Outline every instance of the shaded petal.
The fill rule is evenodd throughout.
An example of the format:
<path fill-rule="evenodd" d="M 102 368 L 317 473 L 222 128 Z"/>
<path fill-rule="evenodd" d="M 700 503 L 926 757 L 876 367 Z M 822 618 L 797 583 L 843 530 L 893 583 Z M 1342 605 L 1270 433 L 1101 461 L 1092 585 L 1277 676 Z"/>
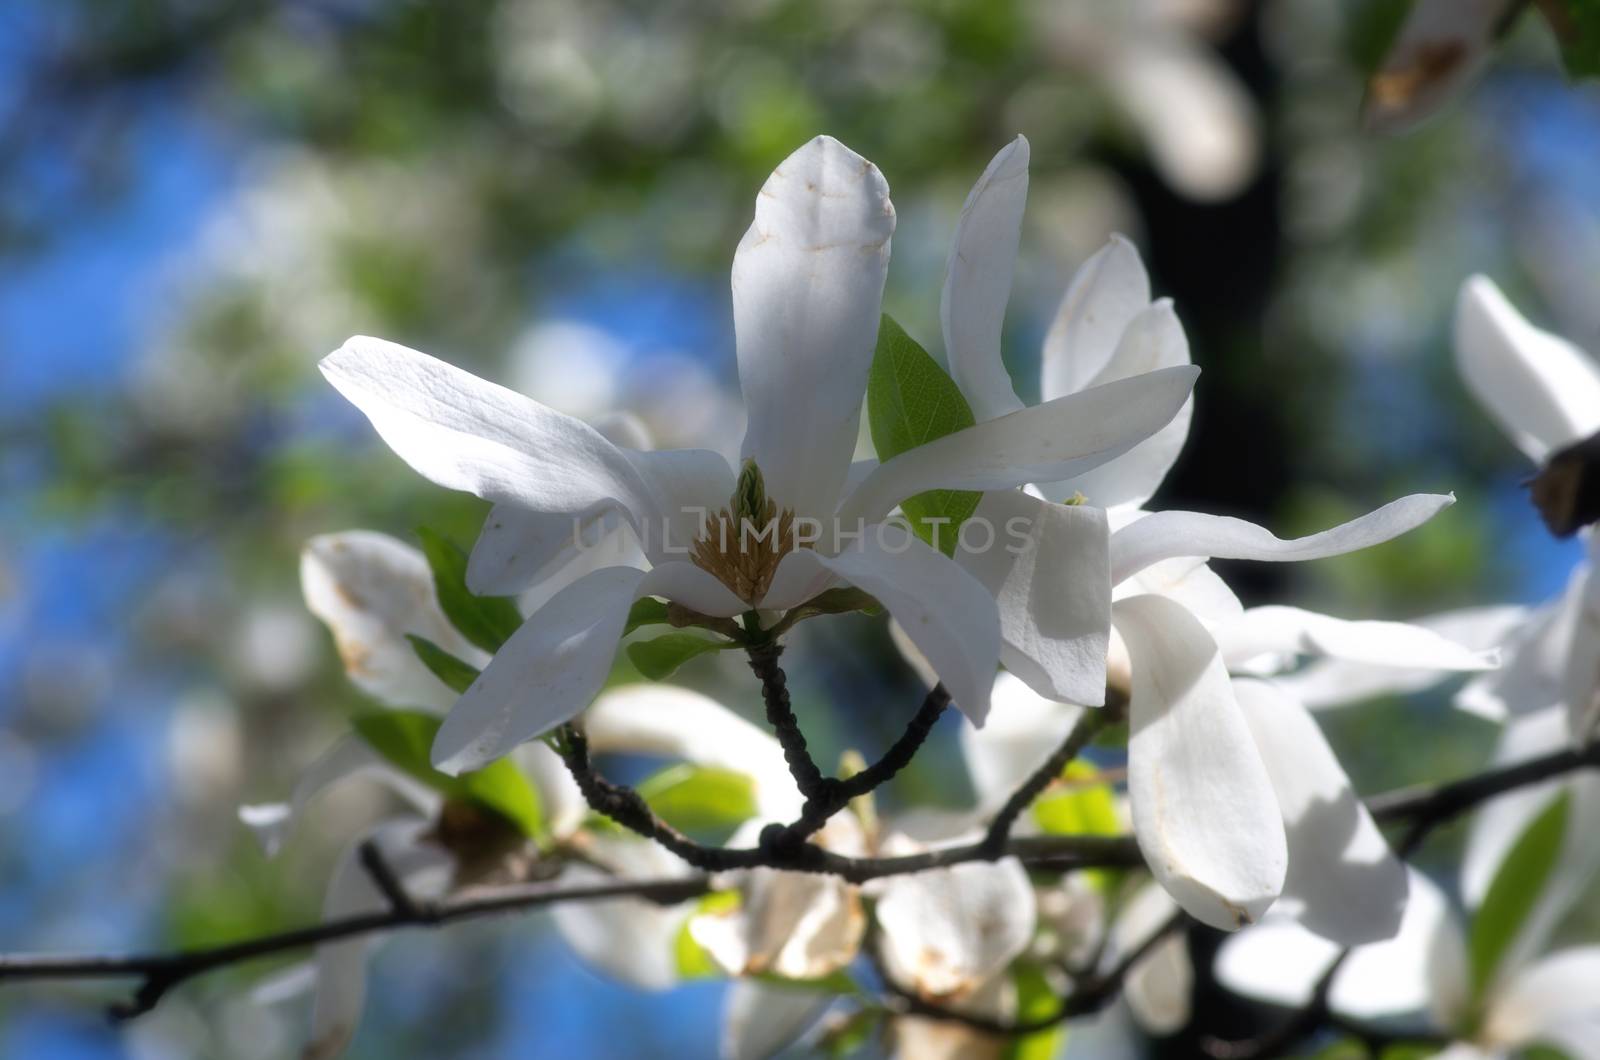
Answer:
<path fill-rule="evenodd" d="M 1174 189 L 1193 200 L 1216 201 L 1238 194 L 1256 171 L 1260 152 L 1259 117 L 1249 94 L 1223 62 L 1176 33 L 1146 32 L 1131 37 L 1126 46 L 1113 53 L 1103 66 L 1108 88 L 1142 131 L 1154 166 Z"/>
<path fill-rule="evenodd" d="M 1235 680 L 1234 692 L 1272 783 L 1285 824 L 1290 859 L 1281 897 L 1277 907 L 1317 934 L 1346 946 L 1391 939 L 1399 929 L 1407 894 L 1407 874 L 1353 788 L 1323 734 L 1304 707 L 1267 682 Z"/>
<path fill-rule="evenodd" d="M 1135 508 L 1143 505 L 1156 491 L 1179 456 L 1188 438 L 1194 399 L 1190 398 L 1168 424 L 1126 453 L 1074 479 L 1039 486 L 1046 497 L 1067 499 L 1080 493 L 1095 505 L 1104 508 Z M 1191 363 L 1188 342 L 1169 299 L 1161 299 L 1138 313 L 1128 325 L 1111 360 L 1093 382 L 1098 385 L 1152 371 Z"/>
<path fill-rule="evenodd" d="M 551 907 L 551 918 L 565 941 L 581 959 L 618 980 L 646 990 L 665 990 L 678 982 L 676 942 L 682 926 L 695 907 L 694 901 L 665 906 L 638 898 L 619 898 L 595 901 L 559 903 Z M 618 878 L 661 879 L 687 875 L 690 869 L 683 861 L 653 842 L 629 836 L 606 836 L 587 833 L 585 854 L 607 872 L 585 865 L 573 865 L 561 874 L 561 881 L 575 886 L 613 882 Z"/>
<path fill-rule="evenodd" d="M 1036 481 L 1051 481 L 1079 475 L 1122 454 L 1172 420 L 1188 398 L 1199 369 L 1181 365 L 1096 387 L 984 422 L 913 448 L 879 465 L 844 502 L 839 519 L 848 529 L 859 519 L 871 523 L 886 516 L 892 508 L 906 498 L 929 489 L 1001 490 Z"/>
<path fill-rule="evenodd" d="M 1042 696 L 1087 705 L 1103 705 L 1110 621 L 1109 538 L 1105 513 L 1096 507 L 1052 505 L 1017 490 L 985 493 L 960 540 L 956 561 L 983 583 L 998 605 L 1002 641 L 1001 662 Z"/>
<path fill-rule="evenodd" d="M 941 324 L 951 373 L 979 421 L 1022 409 L 1002 359 L 1001 344 L 1004 316 L 1012 281 L 1028 185 L 1029 143 L 1020 135 L 995 156 L 972 189 L 962 209 L 948 261 L 940 308 Z"/>
<path fill-rule="evenodd" d="M 1035 895 L 1027 873 L 1014 857 L 991 863 L 972 862 L 887 880 L 878 895 L 874 913 L 883 931 L 883 956 L 887 972 L 895 981 L 931 1003 L 969 998 L 1024 951 L 1032 937 L 1036 918 Z"/>
<path fill-rule="evenodd" d="M 586 424 L 427 355 L 381 339 L 357 335 L 318 365 L 331 384 L 368 417 L 384 441 L 417 472 L 442 487 L 468 492 L 495 503 L 507 503 L 539 511 L 581 514 L 614 502 L 637 518 L 648 518 L 661 506 L 622 451 Z"/>
<path fill-rule="evenodd" d="M 723 1060 L 765 1060 L 781 1052 L 803 1034 L 817 1020 L 832 1001 L 832 994 L 822 990 L 780 986 L 749 980 L 739 980 L 730 985 L 725 998 L 720 1053 Z"/>
<path fill-rule="evenodd" d="M 875 596 L 899 623 L 950 692 L 956 706 L 980 726 L 988 711 L 988 697 L 1000 655 L 1000 629 L 994 600 L 980 582 L 954 562 L 898 525 L 880 524 L 868 527 L 861 540 L 848 550 L 829 558 L 809 549 L 798 549 L 783 557 L 776 579 L 819 580 L 827 572 Z"/>
<path fill-rule="evenodd" d="M 1160 560 L 1183 556 L 1280 562 L 1326 558 L 1383 543 L 1418 526 L 1455 501 L 1453 495 L 1418 495 L 1403 497 L 1361 517 L 1322 532 L 1291 540 L 1279 539 L 1264 528 L 1240 519 L 1183 511 L 1156 512 L 1113 533 L 1111 541 L 1112 579 L 1113 586 Z"/>
<path fill-rule="evenodd" d="M 1315 654 L 1377 666 L 1456 672 L 1494 670 L 1499 664 L 1498 649 L 1473 651 L 1422 626 L 1386 621 L 1350 621 L 1292 607 L 1273 605 L 1247 609 L 1238 620 L 1212 630 L 1230 668 L 1242 666 L 1259 656 Z"/>
<path fill-rule="evenodd" d="M 1528 324 L 1489 278 L 1475 275 L 1464 283 L 1457 303 L 1455 330 L 1456 363 L 1467 386 L 1516 445 L 1534 462 L 1542 462 L 1551 451 L 1570 445 L 1600 430 L 1600 369 L 1588 355 L 1564 339 Z"/>
<path fill-rule="evenodd" d="M 1351 1018 L 1367 1020 L 1397 1017 L 1431 1017 L 1436 1026 L 1453 1026 L 1465 999 L 1466 946 L 1463 933 L 1443 892 L 1424 875 L 1408 870 L 1410 895 L 1398 934 L 1392 939 L 1355 948 L 1336 977 L 1331 994 L 1332 1009 Z M 1214 968 L 1219 982 L 1238 994 L 1296 1008 L 1308 1001 L 1315 985 L 1340 951 L 1339 946 L 1308 931 L 1289 917 L 1274 913 L 1264 922 L 1224 940 Z"/>
<path fill-rule="evenodd" d="M 308 541 L 301 552 L 300 573 L 302 592 L 308 609 L 326 624 L 334 638 L 347 675 L 356 686 L 382 703 L 444 711 L 456 697 L 418 658 L 405 634 L 425 637 L 459 658 L 480 666 L 488 656 L 465 640 L 445 617 L 437 601 L 431 570 L 420 551 L 390 536 L 372 531 L 357 530 L 316 536 Z"/>
<path fill-rule="evenodd" d="M 1217 647 L 1205 629 L 1182 606 L 1160 596 L 1146 594 L 1114 604 L 1114 621 L 1132 661 L 1132 693 L 1129 711 L 1129 791 L 1136 837 L 1154 876 L 1188 913 L 1212 926 L 1231 931 L 1257 920 L 1282 891 L 1288 861 L 1283 821 L 1269 777 L 1237 701 Z"/>
<path fill-rule="evenodd" d="M 1185 934 L 1180 929 L 1158 943 L 1128 970 L 1124 983 L 1123 996 L 1139 1025 L 1152 1036 L 1164 1036 L 1174 1033 L 1189 1023 L 1194 974 Z M 1170 896 L 1155 883 L 1147 883 L 1128 900 L 1113 923 L 1111 934 L 1111 951 L 1120 954 L 1132 953 L 1156 932 L 1164 928 L 1178 909 Z"/>
<path fill-rule="evenodd" d="M 1361 118 L 1371 132 L 1399 133 L 1426 119 L 1452 98 L 1483 65 L 1492 47 L 1496 32 L 1512 0 L 1416 0 L 1377 71 L 1370 80 Z"/>
<path fill-rule="evenodd" d="M 823 135 L 795 151 L 772 173 L 757 198 L 754 222 L 738 246 L 731 274 L 740 381 L 750 419 L 742 455 L 757 460 L 775 502 L 801 516 L 825 517 L 833 512 L 857 443 L 861 407 L 875 343 L 895 217 L 887 184 L 875 166 L 836 140 Z"/>
<path fill-rule="evenodd" d="M 858 889 L 835 876 L 759 868 L 737 874 L 741 903 L 735 910 L 699 914 L 689 921 L 690 934 L 728 974 L 739 976 L 769 974 L 788 979 L 803 980 L 820 978 L 848 965 L 858 955 L 866 921 Z"/>
<path fill-rule="evenodd" d="M 1081 716 L 1083 709 L 1040 697 L 1013 674 L 1001 672 L 994 681 L 989 718 L 982 728 L 963 726 L 960 731 L 961 746 L 980 810 L 996 810 L 1057 748 Z"/>
<path fill-rule="evenodd" d="M 1182 605 L 1204 624 L 1211 628 L 1235 621 L 1244 613 L 1243 605 L 1224 580 L 1211 569 L 1204 560 L 1194 557 L 1179 557 L 1154 564 L 1113 587 L 1113 601 L 1150 593 L 1164 596 Z"/>
<path fill-rule="evenodd" d="M 762 817 L 789 820 L 799 814 L 802 801 L 791 777 L 780 746 L 773 736 L 701 693 L 669 685 L 640 683 L 619 686 L 602 693 L 584 714 L 584 727 L 593 751 L 665 756 L 746 775 L 753 781 Z"/>
<path fill-rule="evenodd" d="M 1150 303 L 1150 283 L 1137 249 L 1122 235 L 1113 235 L 1106 245 L 1089 258 L 1077 271 L 1046 335 L 1042 352 L 1041 396 L 1046 402 L 1087 388 L 1111 360 L 1130 321 Z"/>
<path fill-rule="evenodd" d="M 1517 972 L 1491 996 L 1484 1024 L 1484 1037 L 1503 1046 L 1529 1045 L 1546 1040 L 1553 1031 L 1560 1039 L 1574 1022 L 1587 1023 L 1591 1031 L 1600 1030 L 1600 1002 L 1595 988 L 1600 982 L 1600 945 L 1568 948 L 1542 958 Z M 1600 1037 L 1589 1037 L 1584 1051 L 1572 1055 L 1579 1057 L 1600 1056 Z"/>

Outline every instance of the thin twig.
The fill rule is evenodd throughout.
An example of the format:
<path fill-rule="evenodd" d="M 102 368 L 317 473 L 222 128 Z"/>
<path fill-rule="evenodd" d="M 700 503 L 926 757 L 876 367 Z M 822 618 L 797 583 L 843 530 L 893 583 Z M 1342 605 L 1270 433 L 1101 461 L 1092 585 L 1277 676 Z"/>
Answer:
<path fill-rule="evenodd" d="M 1005 853 L 1007 839 L 1017 819 L 1051 783 L 1058 778 L 1068 763 L 1075 759 L 1101 729 L 1113 720 L 1113 709 L 1085 710 L 1061 744 L 1009 798 L 993 818 L 982 845 L 995 858 Z"/>
<path fill-rule="evenodd" d="M 782 748 L 786 761 L 802 795 L 809 801 L 823 797 L 828 782 L 811 756 L 791 706 L 785 674 L 777 662 L 784 648 L 774 641 L 747 644 L 748 664 L 761 682 L 767 721 L 772 728 Z"/>
<path fill-rule="evenodd" d="M 412 916 L 416 915 L 416 905 L 403 883 L 395 873 L 374 841 L 369 839 L 360 844 L 359 859 L 362 866 L 394 911 L 403 915 Z"/>

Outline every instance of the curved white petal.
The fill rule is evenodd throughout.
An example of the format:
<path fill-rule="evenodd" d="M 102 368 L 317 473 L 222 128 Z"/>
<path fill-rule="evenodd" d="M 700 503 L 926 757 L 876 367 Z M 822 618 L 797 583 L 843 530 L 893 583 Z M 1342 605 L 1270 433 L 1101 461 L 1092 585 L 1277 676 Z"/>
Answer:
<path fill-rule="evenodd" d="M 440 892 L 453 862 L 445 850 L 420 842 L 420 835 L 432 826 L 425 820 L 399 820 L 383 823 L 343 851 L 327 889 L 322 912 L 323 921 L 385 909 L 389 905 L 359 860 L 360 847 L 369 839 L 374 841 L 401 882 L 419 898 Z M 357 938 L 320 945 L 315 952 L 315 989 L 313 994 L 311 1036 L 302 1056 L 309 1060 L 329 1060 L 341 1054 L 358 1027 L 365 999 L 366 961 L 372 938 Z"/>
<path fill-rule="evenodd" d="M 1156 563 L 1113 587 L 1113 601 L 1147 593 L 1162 595 L 1182 605 L 1210 629 L 1238 620 L 1243 613 L 1243 605 L 1224 580 L 1201 559 L 1179 557 Z"/>
<path fill-rule="evenodd" d="M 999 611 L 1002 641 L 1001 662 L 1042 696 L 1085 705 L 1103 705 L 1110 620 L 1109 541 L 1105 512 L 1095 507 L 1050 504 L 1020 491 L 986 492 L 961 538 L 955 559 L 994 595 Z"/>
<path fill-rule="evenodd" d="M 1136 248 L 1122 235 L 1113 235 L 1104 247 L 1091 256 L 1076 273 L 1046 335 L 1042 352 L 1041 396 L 1046 402 L 1084 389 L 1089 386 L 1111 360 L 1130 321 L 1151 302 L 1149 279 Z"/>
<path fill-rule="evenodd" d="M 875 915 L 883 931 L 882 950 L 887 972 L 895 981 L 930 1002 L 951 1001 L 969 997 L 1025 950 L 1032 937 L 1036 920 L 1035 895 L 1027 873 L 1015 858 L 1006 858 L 993 863 L 974 862 L 887 880 L 876 900 Z"/>
<path fill-rule="evenodd" d="M 1193 199 L 1209 202 L 1235 196 L 1256 172 L 1260 150 L 1259 118 L 1251 98 L 1229 68 L 1210 53 L 1174 32 L 1146 32 L 1130 38 L 1127 45 L 1111 55 L 1103 67 L 1109 88 L 1142 131 L 1154 166 L 1174 189 Z"/>
<path fill-rule="evenodd" d="M 1465 999 L 1466 950 L 1463 933 L 1444 894 L 1425 875 L 1408 870 L 1410 895 L 1398 934 L 1392 939 L 1355 948 L 1337 975 L 1330 998 L 1333 1010 L 1355 1019 L 1370 1020 L 1400 1017 L 1431 1017 L 1436 1026 L 1452 1026 Z M 1268 919 L 1223 941 L 1214 970 L 1221 984 L 1238 994 L 1296 1008 L 1308 1001 L 1314 987 L 1342 947 L 1310 932 L 1290 918 L 1273 913 Z"/>
<path fill-rule="evenodd" d="M 662 564 L 684 556 L 700 534 L 708 516 L 728 504 L 735 483 L 734 474 L 725 457 L 714 451 L 702 449 L 678 449 L 655 451 L 625 451 L 625 455 L 662 499 L 651 521 L 642 525 L 640 536 L 644 551 L 653 563 Z"/>
<path fill-rule="evenodd" d="M 775 737 L 701 693 L 671 685 L 641 683 L 618 686 L 601 694 L 584 714 L 584 727 L 593 751 L 659 755 L 744 774 L 751 778 L 762 817 L 786 821 L 798 815 L 802 802 Z"/>
<path fill-rule="evenodd" d="M 1139 1025 L 1151 1035 L 1162 1036 L 1174 1033 L 1190 1022 L 1194 972 L 1184 934 L 1180 929 L 1158 943 L 1128 970 L 1124 983 L 1123 996 Z M 1137 891 L 1122 908 L 1112 926 L 1110 947 L 1114 953 L 1127 954 L 1141 946 L 1156 932 L 1164 929 L 1178 908 L 1169 895 L 1154 883 L 1148 883 Z"/>
<path fill-rule="evenodd" d="M 962 726 L 959 739 L 981 812 L 998 808 L 1051 754 L 1081 717 L 1082 708 L 1042 698 L 1013 674 L 1003 672 L 996 677 L 991 696 L 991 710 L 984 727 Z"/>
<path fill-rule="evenodd" d="M 561 936 L 581 959 L 620 981 L 648 990 L 666 990 L 678 982 L 676 947 L 678 933 L 695 907 L 693 901 L 667 906 L 636 898 L 619 898 L 596 901 L 557 903 L 550 914 Z M 587 865 L 573 865 L 560 876 L 564 883 L 575 885 L 615 882 L 617 877 L 660 879 L 687 874 L 689 866 L 654 842 L 630 836 L 608 836 L 586 835 L 588 857 L 607 870 L 603 872 Z"/>
<path fill-rule="evenodd" d="M 808 570 L 814 579 L 826 571 L 872 595 L 896 619 L 948 689 L 956 706 L 978 725 L 987 714 L 990 688 L 999 661 L 1000 631 L 994 599 L 976 578 L 898 525 L 877 524 L 867 528 L 860 542 L 831 558 L 805 548 L 790 553 L 782 560 L 777 576 L 799 579 Z"/>
<path fill-rule="evenodd" d="M 357 335 L 320 362 L 319 368 L 332 385 L 367 416 L 384 441 L 416 471 L 439 486 L 468 492 L 495 503 L 508 503 L 539 511 L 580 515 L 614 502 L 636 518 L 649 519 L 661 505 L 622 451 L 586 424 L 420 352 L 380 339 Z"/>
<path fill-rule="evenodd" d="M 1464 283 L 1458 300 L 1455 327 L 1457 365 L 1469 389 L 1519 448 L 1534 462 L 1541 462 L 1553 450 L 1565 447 L 1600 430 L 1600 368 L 1588 355 L 1564 339 L 1530 325 L 1486 276 L 1473 276 Z"/>
<path fill-rule="evenodd" d="M 1511 0 L 1416 0 L 1369 85 L 1361 118 L 1370 131 L 1397 134 L 1425 120 L 1456 94 L 1485 62 Z"/>
<path fill-rule="evenodd" d="M 848 965 L 858 955 L 866 921 L 858 889 L 835 876 L 759 868 L 737 874 L 742 903 L 735 910 L 702 913 L 689 920 L 689 933 L 727 973 L 737 976 L 769 974 L 792 980 L 818 979 Z"/>
<path fill-rule="evenodd" d="M 920 445 L 885 462 L 867 476 L 841 507 L 840 521 L 850 528 L 858 519 L 871 523 L 885 516 L 898 502 L 928 489 L 1001 490 L 1036 481 L 1051 481 L 1075 476 L 1117 457 L 1170 422 L 1186 401 L 1200 370 L 1192 366 L 1178 366 L 1099 386 L 994 419 Z"/>
<path fill-rule="evenodd" d="M 1401 498 L 1361 517 L 1322 532 L 1291 540 L 1279 539 L 1264 528 L 1240 519 L 1183 511 L 1156 512 L 1113 533 L 1111 540 L 1112 581 L 1114 585 L 1159 561 L 1180 556 L 1267 561 L 1298 561 L 1325 558 L 1377 545 L 1417 527 L 1454 502 L 1453 495 L 1416 495 Z"/>
<path fill-rule="evenodd" d="M 1491 996 L 1484 1024 L 1484 1036 L 1499 1045 L 1511 1047 L 1544 1041 L 1551 1032 L 1563 1037 L 1563 1027 L 1577 1021 L 1588 1022 L 1590 1031 L 1600 1031 L 1600 997 L 1595 988 L 1600 982 L 1600 946 L 1581 946 L 1555 952 L 1518 971 Z M 1600 1037 L 1590 1037 L 1586 1051 L 1577 1056 L 1593 1056 L 1600 1050 Z"/>
<path fill-rule="evenodd" d="M 1270 776 L 1285 825 L 1290 860 L 1278 908 L 1320 936 L 1350 946 L 1390 939 L 1398 931 L 1408 891 L 1406 873 L 1353 788 L 1323 734 L 1305 708 L 1268 682 L 1236 679 L 1233 690 Z"/>
<path fill-rule="evenodd" d="M 418 658 L 405 634 L 427 638 L 462 659 L 479 665 L 488 657 L 459 634 L 440 610 L 429 565 L 420 551 L 392 537 L 372 531 L 357 530 L 314 536 L 302 549 L 300 570 L 302 592 L 308 609 L 329 627 L 348 676 L 358 688 L 385 704 L 444 711 L 456 697 Z"/>
<path fill-rule="evenodd" d="M 1273 605 L 1247 609 L 1239 619 L 1212 630 L 1230 668 L 1241 666 L 1262 655 L 1318 655 L 1376 666 L 1444 671 L 1482 671 L 1495 669 L 1500 658 L 1497 649 L 1474 651 L 1422 626 L 1390 621 L 1351 621 L 1287 606 Z"/>
<path fill-rule="evenodd" d="M 740 380 L 750 419 L 742 455 L 755 459 L 764 474 L 769 496 L 801 516 L 824 517 L 834 512 L 858 438 L 860 411 L 875 343 L 895 217 L 887 183 L 874 165 L 836 140 L 821 135 L 794 152 L 773 173 L 757 196 L 754 222 L 738 246 L 732 270 L 733 304 Z"/>
<path fill-rule="evenodd" d="M 765 1060 L 778 1054 L 800 1037 L 831 1003 L 833 995 L 823 990 L 780 986 L 749 980 L 739 980 L 730 985 L 725 998 L 722 1033 L 719 1045 L 721 1060 Z"/>
<path fill-rule="evenodd" d="M 979 420 L 990 419 L 1023 408 L 1000 356 L 1004 314 L 1009 297 L 1028 185 L 1029 143 L 1020 135 L 995 156 L 972 189 L 962 209 L 948 261 L 940 308 L 941 323 L 951 374 Z"/>
<path fill-rule="evenodd" d="M 1231 931 L 1257 920 L 1282 891 L 1287 865 L 1284 826 L 1272 784 L 1234 694 L 1215 642 L 1194 617 L 1180 605 L 1160 596 L 1146 594 L 1114 604 L 1114 621 L 1132 659 L 1132 693 L 1129 711 L 1129 790 L 1135 833 L 1153 875 L 1188 913 L 1213 926 Z"/>
<path fill-rule="evenodd" d="M 1169 423 L 1126 453 L 1076 478 L 1039 487 L 1046 497 L 1066 499 L 1080 493 L 1094 505 L 1105 508 L 1137 508 L 1150 499 L 1180 455 L 1188 436 L 1194 404 L 1191 396 Z M 1136 314 L 1124 330 L 1112 359 L 1093 380 L 1095 386 L 1162 368 L 1190 364 L 1188 340 L 1169 300 L 1162 298 Z"/>
<path fill-rule="evenodd" d="M 347 780 L 365 776 L 380 781 L 426 815 L 436 811 L 441 800 L 437 792 L 396 769 L 383 759 L 359 736 L 351 734 L 340 739 L 310 764 L 297 779 L 287 803 L 244 805 L 237 810 L 241 821 L 253 831 L 269 857 L 275 855 L 308 805 L 321 794 Z"/>

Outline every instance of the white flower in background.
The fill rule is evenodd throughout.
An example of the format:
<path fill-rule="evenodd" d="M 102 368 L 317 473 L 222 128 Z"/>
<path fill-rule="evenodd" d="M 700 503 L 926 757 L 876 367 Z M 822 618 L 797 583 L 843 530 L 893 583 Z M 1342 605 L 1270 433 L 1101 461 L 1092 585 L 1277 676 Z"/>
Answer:
<path fill-rule="evenodd" d="M 1323 896 L 1364 882 L 1374 905 L 1325 928 L 1336 933 L 1392 930 L 1405 891 L 1402 875 L 1318 732 L 1298 704 L 1256 709 L 1243 704 L 1229 670 L 1259 668 L 1262 661 L 1317 651 L 1452 669 L 1483 669 L 1494 663 L 1426 631 L 1387 623 L 1351 623 L 1290 608 L 1246 610 L 1205 564 L 1209 558 L 1285 561 L 1329 557 L 1384 542 L 1422 523 L 1452 501 L 1448 496 L 1412 496 L 1322 533 L 1287 542 L 1246 521 L 1189 512 L 1140 512 L 1183 448 L 1189 416 L 1182 411 L 1166 427 L 1117 458 L 1074 478 L 1035 487 L 1045 498 L 1083 495 L 1087 502 L 1063 506 L 1020 492 L 986 494 L 977 514 L 1028 510 L 1034 526 L 1047 528 L 1020 557 L 956 554 L 998 596 L 1007 665 L 1040 695 L 1091 705 L 1103 702 L 1104 688 L 1067 690 L 1049 679 L 1063 672 L 1092 675 L 1088 654 L 1110 652 L 1112 681 L 1130 695 L 1129 785 L 1136 834 L 1154 875 L 1186 911 L 1210 925 L 1232 929 L 1255 920 L 1280 896 L 1288 869 L 1285 815 L 1307 866 L 1296 877 Z M 998 349 L 1027 188 L 1028 142 L 1020 137 L 997 155 L 973 189 L 962 214 L 950 259 L 941 312 L 952 373 L 980 419 L 1020 407 Z M 1047 334 L 1041 390 L 1047 399 L 1189 363 L 1188 345 L 1169 301 L 1151 301 L 1148 278 L 1132 244 L 1116 238 L 1078 271 Z M 1099 634 L 1089 608 L 1111 601 L 1109 630 Z M 1056 648 L 1056 666 L 1037 668 L 1043 646 Z M 1252 685 L 1250 702 L 1283 696 Z M 1303 895 L 1308 915 L 1323 902 Z M 1339 869 L 1365 878 L 1339 880 Z"/>
<path fill-rule="evenodd" d="M 523 537 L 487 532 L 478 544 L 473 592 L 506 595 L 525 587 L 523 580 L 491 576 L 495 568 L 522 570 L 570 541 L 573 521 L 616 514 L 637 533 L 651 565 L 603 567 L 560 591 L 509 640 L 450 713 L 434 747 L 435 762 L 450 772 L 473 768 L 569 719 L 586 705 L 606 676 L 630 606 L 643 595 L 659 595 L 706 615 L 791 608 L 841 581 L 871 593 L 907 628 L 964 711 L 981 723 L 1000 646 L 993 599 L 971 575 L 900 528 L 882 522 L 902 499 L 931 488 L 998 489 L 1078 475 L 1120 454 L 1171 420 L 1192 387 L 1193 368 L 1169 369 L 1000 417 L 902 454 L 872 469 L 847 490 L 894 222 L 887 186 L 875 167 L 831 138 L 818 137 L 777 168 L 758 196 L 755 222 L 740 244 L 732 271 L 740 379 L 750 417 L 744 447 L 760 496 L 781 526 L 808 521 L 824 530 L 815 547 L 796 547 L 794 532 L 733 558 L 708 513 L 731 507 L 736 475 L 721 455 L 701 450 L 647 452 L 617 447 L 580 422 L 402 346 L 355 337 L 321 363 L 323 372 L 412 467 L 436 483 L 535 514 L 539 533 Z M 859 541 L 843 541 L 832 529 L 850 532 L 866 527 Z"/>

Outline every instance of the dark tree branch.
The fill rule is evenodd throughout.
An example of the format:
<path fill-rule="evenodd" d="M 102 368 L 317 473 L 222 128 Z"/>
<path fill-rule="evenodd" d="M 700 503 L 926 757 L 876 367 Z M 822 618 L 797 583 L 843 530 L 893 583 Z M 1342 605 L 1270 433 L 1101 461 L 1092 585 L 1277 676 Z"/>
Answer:
<path fill-rule="evenodd" d="M 389 865 L 374 841 L 369 839 L 363 842 L 359 849 L 359 859 L 362 866 L 389 904 L 392 910 L 402 915 L 413 916 L 417 914 L 417 907 L 403 883 Z"/>
<path fill-rule="evenodd" d="M 791 706 L 784 672 L 777 662 L 783 650 L 779 643 L 768 641 L 747 644 L 748 664 L 761 682 L 767 720 L 781 745 L 786 761 L 801 793 L 807 801 L 820 801 L 829 797 L 828 782 L 812 758 Z"/>
<path fill-rule="evenodd" d="M 993 818 L 981 846 L 995 859 L 1006 853 L 1007 840 L 1017 819 L 1081 752 L 1099 731 L 1114 719 L 1113 708 L 1108 705 L 1106 709 L 1086 709 L 1062 743 L 1010 797 Z"/>

